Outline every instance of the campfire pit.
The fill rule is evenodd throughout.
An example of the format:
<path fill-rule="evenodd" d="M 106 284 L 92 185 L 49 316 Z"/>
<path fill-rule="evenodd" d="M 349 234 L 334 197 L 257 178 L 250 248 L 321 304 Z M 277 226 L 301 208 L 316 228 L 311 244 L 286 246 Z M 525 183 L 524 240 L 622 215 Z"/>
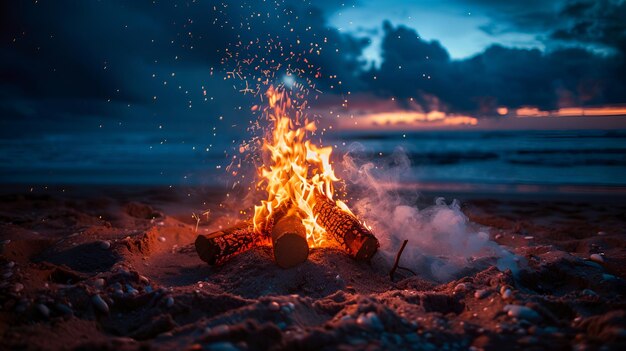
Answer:
<path fill-rule="evenodd" d="M 359 221 L 346 204 L 339 200 L 333 200 L 333 183 L 339 180 L 335 175 L 330 162 L 331 147 L 319 148 L 304 138 L 316 130 L 315 122 L 308 121 L 304 113 L 305 103 L 299 106 L 293 102 L 285 90 L 270 87 L 266 94 L 269 105 L 263 112 L 273 127 L 265 136 L 263 146 L 267 163 L 259 166 L 259 185 L 264 184 L 268 198 L 255 207 L 254 217 L 249 221 L 206 235 L 199 235 L 194 243 L 201 259 L 211 265 L 218 265 L 237 255 L 260 245 L 272 245 L 275 262 L 281 267 L 289 268 L 306 261 L 310 248 L 329 246 L 341 247 L 350 257 L 359 260 L 371 260 L 380 244 L 369 228 Z"/>

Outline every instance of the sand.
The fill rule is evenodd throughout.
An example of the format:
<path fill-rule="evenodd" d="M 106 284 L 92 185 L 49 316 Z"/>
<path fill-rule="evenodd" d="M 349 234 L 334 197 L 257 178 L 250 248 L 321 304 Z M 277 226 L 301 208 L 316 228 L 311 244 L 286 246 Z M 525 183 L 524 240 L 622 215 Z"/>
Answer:
<path fill-rule="evenodd" d="M 312 249 L 308 262 L 286 271 L 273 264 L 270 248 L 261 247 L 241 255 L 220 267 L 210 267 L 198 258 L 192 244 L 198 232 L 207 233 L 230 223 L 219 203 L 223 195 L 218 190 L 202 189 L 75 187 L 33 188 L 5 186 L 0 197 L 0 349 L 57 350 L 67 349 L 126 350 L 155 350 L 192 349 L 225 350 L 414 349 L 419 350 L 454 349 L 626 349 L 626 205 L 583 197 L 561 200 L 533 198 L 489 198 L 465 195 L 462 209 L 472 222 L 489 227 L 491 239 L 506 247 L 527 263 L 519 273 L 501 271 L 489 264 L 471 264 L 454 280 L 442 283 L 405 272 L 390 280 L 388 268 L 374 260 L 370 264 L 353 260 L 337 249 Z M 190 215 L 211 208 L 211 214 L 198 223 Z"/>

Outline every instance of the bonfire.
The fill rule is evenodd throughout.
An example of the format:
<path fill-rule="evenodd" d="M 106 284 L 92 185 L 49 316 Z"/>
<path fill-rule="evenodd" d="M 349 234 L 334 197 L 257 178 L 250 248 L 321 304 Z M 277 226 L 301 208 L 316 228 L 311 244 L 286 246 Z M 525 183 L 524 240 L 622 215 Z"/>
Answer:
<path fill-rule="evenodd" d="M 306 261 L 310 248 L 333 246 L 339 247 L 356 260 L 370 260 L 379 248 L 378 241 L 369 228 L 359 220 L 344 202 L 334 198 L 334 184 L 339 181 L 330 162 L 332 147 L 318 147 L 306 138 L 317 129 L 315 122 L 308 119 L 302 110 L 294 109 L 287 89 L 270 87 L 265 94 L 268 103 L 263 112 L 272 126 L 264 139 L 262 151 L 270 162 L 260 166 L 258 170 L 259 181 L 257 185 L 267 193 L 267 199 L 256 206 L 253 217 L 232 227 L 206 235 L 199 235 L 195 242 L 196 250 L 202 260 L 211 265 L 218 265 L 239 254 L 258 246 L 272 245 L 275 263 L 284 268 L 289 268 Z"/>

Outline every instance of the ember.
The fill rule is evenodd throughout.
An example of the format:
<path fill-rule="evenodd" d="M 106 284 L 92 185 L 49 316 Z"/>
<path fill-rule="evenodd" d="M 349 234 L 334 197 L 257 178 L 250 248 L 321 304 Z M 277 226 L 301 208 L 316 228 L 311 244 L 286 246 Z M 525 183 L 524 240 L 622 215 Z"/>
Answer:
<path fill-rule="evenodd" d="M 340 247 L 356 260 L 370 260 L 379 248 L 378 241 L 368 228 L 359 221 L 344 202 L 333 199 L 335 182 L 339 181 L 330 163 L 332 148 L 315 146 L 305 138 L 317 129 L 315 123 L 307 119 L 302 106 L 295 106 L 285 89 L 270 87 L 266 94 L 269 104 L 263 112 L 271 124 L 271 130 L 265 138 L 262 149 L 269 162 L 258 169 L 259 185 L 267 192 L 267 199 L 257 206 L 252 221 L 207 235 L 199 235 L 196 241 L 196 249 L 201 259 L 212 265 L 218 265 L 238 254 L 260 245 L 272 244 L 276 263 L 283 268 L 289 268 L 305 261 L 310 248 L 334 246 Z"/>

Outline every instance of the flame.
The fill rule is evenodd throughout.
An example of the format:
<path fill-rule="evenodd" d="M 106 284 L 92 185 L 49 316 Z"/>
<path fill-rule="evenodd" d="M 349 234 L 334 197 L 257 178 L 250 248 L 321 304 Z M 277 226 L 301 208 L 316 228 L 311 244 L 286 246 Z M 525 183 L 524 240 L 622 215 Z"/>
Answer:
<path fill-rule="evenodd" d="M 265 113 L 271 124 L 271 131 L 264 141 L 263 152 L 271 159 L 258 169 L 260 180 L 257 186 L 265 189 L 269 197 L 256 207 L 253 221 L 256 232 L 262 232 L 267 224 L 271 222 L 272 215 L 284 206 L 297 206 L 302 217 L 302 222 L 306 228 L 307 240 L 310 247 L 319 247 L 331 244 L 325 238 L 325 230 L 317 224 L 313 209 L 315 202 L 315 192 L 318 191 L 333 200 L 334 182 L 338 181 L 330 162 L 332 147 L 319 147 L 306 140 L 306 136 L 316 131 L 316 126 L 313 121 L 309 121 L 302 111 L 302 105 L 299 109 L 292 106 L 292 100 L 284 89 L 277 89 L 271 85 L 265 95 L 270 103 Z M 341 201 L 336 201 L 337 205 L 345 211 L 351 213 L 347 206 Z"/>

